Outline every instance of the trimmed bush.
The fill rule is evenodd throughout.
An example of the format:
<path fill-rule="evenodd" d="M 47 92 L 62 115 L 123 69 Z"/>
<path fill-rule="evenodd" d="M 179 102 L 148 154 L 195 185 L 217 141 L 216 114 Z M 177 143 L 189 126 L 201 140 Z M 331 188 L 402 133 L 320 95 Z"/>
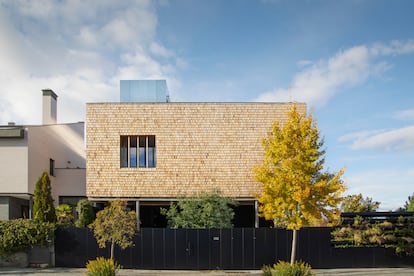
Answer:
<path fill-rule="evenodd" d="M 290 265 L 290 263 L 282 261 L 277 262 L 279 263 L 273 265 L 273 267 L 267 265 L 263 266 L 262 271 L 263 271 L 263 275 L 268 276 L 312 276 L 316 274 L 312 271 L 312 270 L 310 265 L 300 261 L 296 262 L 292 265 Z"/>
<path fill-rule="evenodd" d="M 0 221 L 0 255 L 7 256 L 22 250 L 35 246 L 35 245 L 44 246 L 53 240 L 55 225 L 51 223 L 25 219 L 14 219 L 16 220 L 4 221 Z"/>
<path fill-rule="evenodd" d="M 85 199 L 83 199 L 79 201 L 77 205 L 76 210 L 78 214 L 78 219 L 75 223 L 76 227 L 86 227 L 90 224 L 95 220 L 95 212 L 93 208 L 92 204 L 89 200 Z"/>
<path fill-rule="evenodd" d="M 106 259 L 102 257 L 99 257 L 95 260 L 90 260 L 86 265 L 87 271 L 87 275 L 90 276 L 115 276 L 118 270 L 122 267 L 118 264 L 112 259 Z"/>

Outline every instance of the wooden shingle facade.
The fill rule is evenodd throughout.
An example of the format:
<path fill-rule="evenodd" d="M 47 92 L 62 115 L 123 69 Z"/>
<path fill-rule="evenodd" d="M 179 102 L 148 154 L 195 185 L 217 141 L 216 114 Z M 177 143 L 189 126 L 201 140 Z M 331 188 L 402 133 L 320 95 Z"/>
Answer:
<path fill-rule="evenodd" d="M 219 189 L 224 195 L 235 198 L 253 198 L 260 192 L 259 185 L 253 181 L 253 167 L 259 164 L 264 156 L 261 141 L 271 130 L 272 123 L 276 120 L 283 122 L 286 120 L 286 114 L 292 105 L 288 103 L 93 103 L 87 105 L 86 139 L 87 147 L 87 196 L 91 198 L 175 198 L 203 191 Z M 149 137 L 155 137 L 154 167 L 121 166 L 121 137 Z M 306 104 L 297 104 L 299 111 L 306 112 Z M 135 145 L 128 145 L 127 152 L 131 151 Z"/>

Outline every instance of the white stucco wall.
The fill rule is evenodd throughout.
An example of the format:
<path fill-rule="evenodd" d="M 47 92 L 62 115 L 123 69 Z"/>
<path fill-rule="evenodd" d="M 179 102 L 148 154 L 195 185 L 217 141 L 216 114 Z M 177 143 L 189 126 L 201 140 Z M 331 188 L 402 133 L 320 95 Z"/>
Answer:
<path fill-rule="evenodd" d="M 27 136 L 23 139 L 19 138 L 0 138 L 0 170 L 1 174 L 0 181 L 0 193 L 4 194 L 11 193 L 28 193 L 28 159 Z"/>
<path fill-rule="evenodd" d="M 86 163 L 85 159 L 84 140 L 84 122 L 78 122 L 80 123 L 39 126 L 33 126 L 28 128 L 29 135 L 28 140 L 28 160 L 29 164 L 28 179 L 28 189 L 30 193 L 34 192 L 35 185 L 37 180 L 44 170 L 49 173 L 49 164 L 51 158 L 55 161 L 55 176 L 50 177 L 52 185 L 52 194 L 55 200 L 55 204 L 58 204 L 58 195 L 85 196 L 86 177 L 85 172 Z"/>
<path fill-rule="evenodd" d="M 86 168 L 81 168 L 77 169 L 75 168 L 73 169 L 56 169 L 55 185 L 55 189 L 52 192 L 52 194 L 55 199 L 56 204 L 59 196 L 86 196 Z"/>

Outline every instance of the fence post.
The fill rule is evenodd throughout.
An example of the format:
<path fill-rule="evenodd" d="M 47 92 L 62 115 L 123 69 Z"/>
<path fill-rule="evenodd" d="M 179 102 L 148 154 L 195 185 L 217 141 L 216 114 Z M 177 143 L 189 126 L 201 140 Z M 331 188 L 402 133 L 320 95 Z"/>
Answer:
<path fill-rule="evenodd" d="M 136 215 L 137 227 L 137 231 L 140 231 L 140 223 L 141 225 L 140 218 L 140 204 L 139 200 L 136 200 L 135 203 L 136 209 L 135 207 L 136 211 Z"/>
<path fill-rule="evenodd" d="M 256 200 L 254 201 L 255 217 L 255 228 L 259 228 L 259 223 L 258 208 L 258 201 Z"/>

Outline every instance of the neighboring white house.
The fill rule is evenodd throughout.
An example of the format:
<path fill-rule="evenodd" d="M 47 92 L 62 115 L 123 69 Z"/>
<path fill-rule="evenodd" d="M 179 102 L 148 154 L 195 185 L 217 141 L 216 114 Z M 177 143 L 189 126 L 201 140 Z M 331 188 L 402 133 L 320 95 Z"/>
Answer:
<path fill-rule="evenodd" d="M 75 206 L 78 200 L 86 196 L 86 169 L 84 137 L 84 122 L 61 124 L 56 124 L 57 112 L 57 96 L 50 88 L 43 91 L 43 125 L 20 126 L 13 123 L 0 127 L 0 220 L 30 217 L 34 191 L 37 180 L 44 171 L 48 172 L 51 180 L 52 194 L 56 205 L 64 203 Z"/>

